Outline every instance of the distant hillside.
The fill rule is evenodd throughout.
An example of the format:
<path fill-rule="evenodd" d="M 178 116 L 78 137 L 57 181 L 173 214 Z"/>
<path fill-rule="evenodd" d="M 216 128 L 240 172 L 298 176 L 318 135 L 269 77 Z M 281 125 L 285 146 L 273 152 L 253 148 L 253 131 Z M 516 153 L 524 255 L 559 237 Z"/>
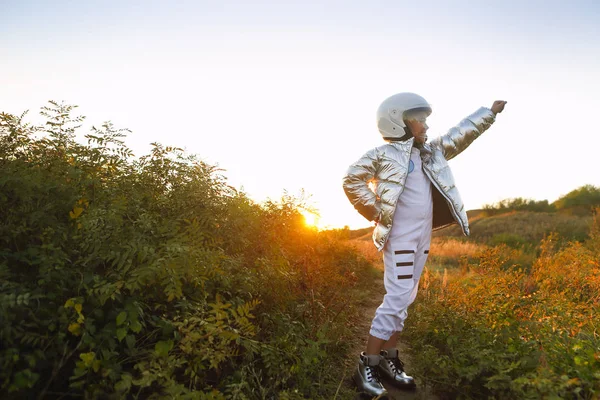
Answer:
<path fill-rule="evenodd" d="M 536 244 L 547 235 L 553 232 L 558 233 L 562 240 L 571 241 L 582 241 L 587 239 L 595 210 L 600 211 L 600 188 L 592 185 L 584 185 L 562 196 L 551 204 L 546 200 L 537 200 L 521 198 L 511 198 L 502 200 L 494 204 L 484 205 L 482 209 L 468 210 L 467 214 L 470 224 L 471 235 L 467 240 L 464 236 L 457 223 L 433 233 L 433 237 L 442 238 L 455 238 L 493 245 L 503 243 L 514 246 L 518 246 L 526 244 Z M 371 240 L 372 227 L 356 230 L 349 231 L 348 235 L 350 239 Z"/>
<path fill-rule="evenodd" d="M 583 240 L 587 238 L 592 218 L 591 216 L 580 216 L 557 212 L 551 213 L 523 211 L 511 211 L 503 214 L 487 217 L 482 210 L 468 211 L 471 232 L 470 239 L 477 242 L 493 244 L 506 241 L 529 243 L 537 243 L 545 236 L 552 232 L 556 232 L 563 238 L 567 240 Z M 464 238 L 460 227 L 456 224 L 432 233 L 434 237 L 449 237 Z"/>
<path fill-rule="evenodd" d="M 363 228 L 354 230 L 350 230 L 348 239 L 358 239 L 356 238 L 363 240 L 365 237 L 370 238 L 373 230 L 373 227 L 366 227 L 368 228 Z"/>
<path fill-rule="evenodd" d="M 557 232 L 564 240 L 581 241 L 587 238 L 592 217 L 590 216 L 571 215 L 567 213 L 556 212 L 550 213 L 522 211 L 510 211 L 499 215 L 487 216 L 483 209 L 466 211 L 469 218 L 471 235 L 467 240 L 457 224 L 435 231 L 432 237 L 445 238 L 454 238 L 473 241 L 480 243 L 495 244 L 504 243 L 517 245 L 538 242 L 551 232 Z M 373 227 L 350 231 L 349 238 L 361 240 L 370 241 Z"/>
<path fill-rule="evenodd" d="M 595 209 L 600 207 L 600 188 L 592 185 L 584 185 L 567 193 L 555 201 L 551 203 L 547 200 L 538 200 L 519 197 L 515 198 L 508 198 L 493 204 L 487 204 L 483 206 L 482 211 L 489 216 L 503 214 L 510 211 L 552 212 L 558 212 L 575 215 L 585 216 L 589 216 L 593 214 Z"/>
<path fill-rule="evenodd" d="M 527 243 L 532 244 L 537 242 L 551 232 L 556 232 L 564 240 L 581 241 L 586 239 L 594 210 L 600 207 L 600 188 L 592 185 L 584 185 L 562 196 L 557 200 L 551 203 L 546 200 L 538 200 L 522 198 L 505 199 L 493 204 L 486 205 L 480 210 L 474 210 L 467 213 L 471 223 L 471 239 L 481 243 L 495 244 L 502 243 L 518 245 Z M 461 232 L 456 225 L 435 233 L 435 237 L 460 236 Z"/>
<path fill-rule="evenodd" d="M 473 210 L 468 210 L 467 213 L 469 220 L 473 220 L 473 219 L 482 215 L 485 211 L 485 210 L 480 209 L 477 209 Z"/>

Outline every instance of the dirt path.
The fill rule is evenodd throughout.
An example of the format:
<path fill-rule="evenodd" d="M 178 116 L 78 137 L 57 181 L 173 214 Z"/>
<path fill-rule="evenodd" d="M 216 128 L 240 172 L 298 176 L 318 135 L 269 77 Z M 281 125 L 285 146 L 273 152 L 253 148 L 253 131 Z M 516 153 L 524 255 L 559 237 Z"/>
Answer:
<path fill-rule="evenodd" d="M 363 311 L 360 318 L 351 325 L 354 340 L 352 346 L 351 356 L 346 360 L 345 365 L 347 373 L 345 384 L 353 388 L 352 376 L 356 367 L 358 356 L 366 347 L 366 341 L 372 318 L 383 297 L 385 290 L 383 286 L 383 273 L 382 273 L 373 279 L 372 290 L 372 295 L 366 296 L 363 305 Z M 419 377 L 415 377 L 417 384 L 417 389 L 410 391 L 398 389 L 384 380 L 384 385 L 389 393 L 389 399 L 394 400 L 410 399 L 411 400 L 427 400 L 425 399 L 437 400 L 438 398 L 423 387 Z M 411 360 L 407 353 L 408 347 L 400 338 L 398 346 L 401 354 L 400 357 L 405 364 L 407 373 L 410 375 Z M 354 399 L 367 399 L 357 394 Z"/>

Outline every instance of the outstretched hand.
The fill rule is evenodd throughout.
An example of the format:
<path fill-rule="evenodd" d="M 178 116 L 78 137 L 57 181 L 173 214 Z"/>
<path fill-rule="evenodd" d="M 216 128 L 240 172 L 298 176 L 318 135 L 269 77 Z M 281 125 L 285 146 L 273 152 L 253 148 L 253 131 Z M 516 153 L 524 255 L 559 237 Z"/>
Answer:
<path fill-rule="evenodd" d="M 507 102 L 508 101 L 495 100 L 491 108 L 491 110 L 495 115 L 502 112 Z"/>

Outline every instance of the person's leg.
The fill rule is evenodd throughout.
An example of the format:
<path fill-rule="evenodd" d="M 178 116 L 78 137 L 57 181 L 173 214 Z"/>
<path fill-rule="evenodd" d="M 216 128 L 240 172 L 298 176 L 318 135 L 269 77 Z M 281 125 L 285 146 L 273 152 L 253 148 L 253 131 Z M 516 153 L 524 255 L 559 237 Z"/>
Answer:
<path fill-rule="evenodd" d="M 380 350 L 382 349 L 385 350 L 393 348 L 396 348 L 398 339 L 398 336 L 399 332 L 395 332 L 383 345 Z"/>
<path fill-rule="evenodd" d="M 418 237 L 405 235 L 402 241 L 394 240 L 384 250 L 385 280 L 386 295 L 382 304 L 377 310 L 371 329 L 371 336 L 367 344 L 367 351 L 381 355 L 378 369 L 381 374 L 402 388 L 414 388 L 414 379 L 405 373 L 396 348 L 399 332 L 403 329 L 408 307 L 413 300 L 414 286 L 418 279 L 414 280 L 416 255 L 418 244 Z"/>
<path fill-rule="evenodd" d="M 393 340 L 393 338 L 397 338 L 397 333 L 395 333 L 387 340 L 378 338 L 372 335 L 368 336 L 366 351 L 366 354 L 372 355 L 376 354 L 380 354 L 380 351 L 384 348 L 386 348 L 387 343 Z"/>
<path fill-rule="evenodd" d="M 406 374 L 404 367 L 404 363 L 400 360 L 398 350 L 396 349 L 398 332 L 395 332 L 383 346 L 381 350 L 380 371 L 382 375 L 393 381 L 398 386 L 403 388 L 412 389 L 416 387 L 415 382 L 413 377 Z M 406 307 L 401 313 L 399 319 L 399 330 L 403 329 L 407 314 L 406 310 L 410 304 L 412 304 L 416 298 L 419 280 L 429 253 L 430 235 L 425 234 L 416 249 L 414 260 L 413 280 L 414 285 L 412 290 L 406 299 Z"/>
<path fill-rule="evenodd" d="M 422 221 L 412 210 L 396 211 L 399 221 L 395 225 L 383 250 L 384 272 L 384 284 L 386 291 L 383 301 L 376 311 L 369 334 L 366 351 L 361 354 L 358 368 L 355 378 L 359 387 L 372 394 L 380 391 L 373 382 L 379 382 L 379 373 L 387 368 L 395 381 L 404 386 L 414 382 L 411 377 L 406 376 L 401 369 L 397 372 L 394 366 L 399 362 L 395 347 L 399 331 L 402 331 L 407 314 L 407 309 L 411 302 L 411 298 L 415 290 L 414 286 L 416 282 L 414 278 L 415 258 L 422 231 Z M 391 353 L 397 356 L 394 360 L 386 359 Z"/>
<path fill-rule="evenodd" d="M 384 345 L 381 352 L 382 358 L 380 362 L 380 370 L 382 374 L 395 382 L 398 386 L 411 389 L 415 387 L 415 383 L 414 378 L 406 374 L 403 363 L 399 358 L 399 353 L 396 348 L 398 332 L 396 332 Z M 414 267 L 412 279 L 414 283 L 413 288 L 407 300 L 407 307 L 414 302 L 416 297 L 420 278 L 426 261 L 428 256 L 431 238 L 431 216 L 426 218 L 421 226 L 419 238 L 414 257 Z M 407 308 L 404 308 L 400 316 L 399 332 L 404 328 L 404 322 L 407 316 Z"/>
<path fill-rule="evenodd" d="M 404 365 L 399 358 L 397 343 L 399 334 L 404 328 L 404 323 L 408 315 L 408 308 L 414 301 L 417 293 L 419 280 L 427 257 L 431 232 L 431 217 L 414 220 L 405 217 L 402 232 L 391 241 L 391 251 L 384 254 L 384 259 L 386 256 L 393 261 L 386 263 L 386 273 L 390 270 L 394 272 L 388 275 L 396 279 L 390 280 L 386 279 L 386 289 L 390 297 L 390 311 L 394 316 L 394 331 L 382 346 L 380 352 L 381 358 L 379 367 L 380 373 L 400 387 L 413 389 L 415 385 L 414 378 L 406 374 L 404 370 Z"/>
<path fill-rule="evenodd" d="M 406 303 L 410 297 L 413 288 L 412 269 L 413 262 L 408 259 L 414 258 L 417 243 L 397 243 L 393 246 L 385 246 L 384 251 L 384 284 L 387 292 L 382 303 L 377 310 L 371 326 L 365 352 L 361 353 L 354 379 L 359 390 L 374 396 L 379 396 L 386 393 L 379 376 L 380 365 L 382 361 L 381 350 L 386 343 L 397 337 L 397 331 L 402 322 L 402 304 Z"/>
<path fill-rule="evenodd" d="M 384 341 L 382 342 L 371 340 L 372 345 L 379 344 L 379 350 L 388 342 L 393 335 L 402 330 L 407 308 L 410 303 L 410 299 L 414 290 L 414 264 L 417 245 L 417 240 L 406 238 L 402 241 L 394 240 L 389 240 L 383 251 L 384 265 L 384 284 L 386 291 L 382 304 L 377 308 L 369 334 Z M 376 348 L 372 347 L 369 351 Z"/>

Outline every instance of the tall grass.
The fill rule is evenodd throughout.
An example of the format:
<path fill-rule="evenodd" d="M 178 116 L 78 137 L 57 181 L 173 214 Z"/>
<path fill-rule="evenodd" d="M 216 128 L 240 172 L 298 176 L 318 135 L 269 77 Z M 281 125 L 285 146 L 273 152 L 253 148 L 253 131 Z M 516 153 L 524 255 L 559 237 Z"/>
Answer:
<path fill-rule="evenodd" d="M 451 238 L 446 238 L 434 237 L 431 242 L 429 255 L 427 263 L 428 267 L 434 269 L 453 268 L 458 267 L 461 262 L 466 262 L 482 252 L 487 248 L 486 246 L 473 242 Z"/>
<path fill-rule="evenodd" d="M 383 253 L 378 251 L 371 240 L 353 239 L 349 243 L 358 251 L 364 256 L 367 261 L 376 268 L 382 271 L 384 270 L 383 257 Z"/>
<path fill-rule="evenodd" d="M 465 256 L 472 257 L 479 253 L 486 248 L 486 246 L 475 243 L 465 241 L 461 241 L 453 239 L 446 239 L 434 238 L 431 243 L 430 250 L 430 254 L 432 253 L 439 257 L 458 258 Z"/>

